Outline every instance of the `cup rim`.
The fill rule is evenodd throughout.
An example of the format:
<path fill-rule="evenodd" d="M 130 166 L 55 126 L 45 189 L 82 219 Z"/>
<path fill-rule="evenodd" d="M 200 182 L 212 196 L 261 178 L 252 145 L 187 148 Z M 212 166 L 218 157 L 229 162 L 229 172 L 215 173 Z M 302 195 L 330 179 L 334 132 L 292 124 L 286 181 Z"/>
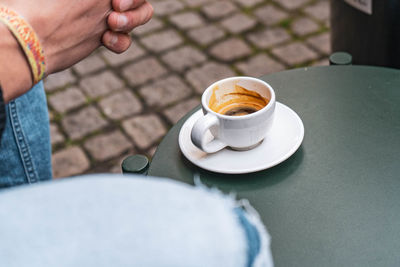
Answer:
<path fill-rule="evenodd" d="M 202 95 L 201 103 L 203 108 L 207 110 L 207 112 L 214 114 L 215 116 L 223 118 L 229 120 L 242 120 L 246 118 L 249 118 L 257 116 L 262 113 L 266 112 L 271 109 L 271 108 L 275 103 L 275 92 L 272 86 L 266 82 L 258 78 L 251 77 L 247 76 L 233 76 L 235 77 L 230 77 L 219 80 L 213 83 L 209 86 L 205 90 Z M 207 97 L 208 93 L 215 85 L 225 81 L 233 80 L 237 80 L 240 79 L 244 79 L 251 80 L 262 83 L 263 84 L 269 89 L 271 94 L 271 98 L 269 102 L 266 106 L 259 110 L 253 113 L 240 116 L 231 116 L 218 113 L 210 109 L 207 102 Z"/>

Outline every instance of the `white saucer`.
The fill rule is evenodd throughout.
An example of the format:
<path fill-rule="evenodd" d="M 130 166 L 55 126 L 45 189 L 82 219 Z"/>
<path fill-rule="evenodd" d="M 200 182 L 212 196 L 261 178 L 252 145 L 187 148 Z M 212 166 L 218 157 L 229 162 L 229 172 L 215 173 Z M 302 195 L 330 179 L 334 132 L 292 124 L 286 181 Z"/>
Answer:
<path fill-rule="evenodd" d="M 230 174 L 240 174 L 254 172 L 270 168 L 282 162 L 290 157 L 298 149 L 302 142 L 304 135 L 304 127 L 300 118 L 292 109 L 281 103 L 277 102 L 276 105 L 274 123 L 269 133 L 262 143 L 255 148 L 247 151 L 237 151 L 227 148 L 212 154 L 208 154 L 197 148 L 192 142 L 190 136 L 193 125 L 202 114 L 202 109 L 196 112 L 186 120 L 179 133 L 179 147 L 186 158 L 198 167 L 214 172 Z"/>

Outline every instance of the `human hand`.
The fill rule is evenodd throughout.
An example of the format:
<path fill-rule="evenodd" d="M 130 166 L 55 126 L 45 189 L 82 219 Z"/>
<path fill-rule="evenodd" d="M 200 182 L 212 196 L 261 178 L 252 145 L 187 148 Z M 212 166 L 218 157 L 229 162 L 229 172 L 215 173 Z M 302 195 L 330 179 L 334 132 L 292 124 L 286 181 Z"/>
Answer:
<path fill-rule="evenodd" d="M 0 0 L 0 4 L 17 12 L 31 25 L 39 37 L 44 51 L 46 62 L 46 74 L 50 74 L 70 67 L 84 58 L 104 43 L 108 48 L 116 52 L 122 52 L 129 47 L 131 40 L 127 34 L 132 28 L 148 21 L 153 13 L 152 7 L 144 0 L 135 0 L 127 3 L 123 0 L 56 0 L 38 0 L 34 1 L 20 0 Z M 4 25 L 0 25 L 0 48 L 0 61 L 4 63 L 0 65 L 0 83 L 7 89 L 3 95 L 6 101 L 21 95 L 32 87 L 32 78 L 29 65 L 16 41 L 4 27 Z M 120 15 L 128 19 L 124 27 L 120 23 Z M 109 27 L 113 31 L 108 31 Z"/>
<path fill-rule="evenodd" d="M 150 4 L 145 0 L 111 0 L 87 0 L 83 1 L 79 0 L 39 0 L 35 1 L 17 0 L 0 0 L 0 4 L 9 7 L 24 17 L 31 25 L 36 32 L 40 39 L 45 53 L 47 74 L 53 73 L 71 66 L 86 57 L 98 47 L 103 44 L 112 51 L 120 53 L 126 50 L 130 46 L 131 40 L 127 33 L 135 27 L 145 23 L 152 17 L 153 10 Z"/>
<path fill-rule="evenodd" d="M 136 27 L 146 23 L 150 20 L 153 14 L 153 9 L 151 5 L 145 0 L 113 0 L 112 5 L 114 10 L 108 17 L 108 25 L 110 29 L 104 34 L 102 39 L 105 46 L 109 49 L 117 53 L 120 53 L 124 51 L 129 47 L 131 43 L 131 37 L 127 34 Z"/>
<path fill-rule="evenodd" d="M 34 1 L 18 0 L 0 0 L 1 4 L 15 11 L 22 16 L 30 23 L 40 40 L 44 50 L 46 62 L 46 73 L 49 74 L 71 66 L 90 54 L 96 48 L 101 45 L 101 38 L 107 27 L 106 18 L 112 12 L 112 8 L 110 0 L 87 0 L 83 1 L 77 0 L 38 0 Z"/>

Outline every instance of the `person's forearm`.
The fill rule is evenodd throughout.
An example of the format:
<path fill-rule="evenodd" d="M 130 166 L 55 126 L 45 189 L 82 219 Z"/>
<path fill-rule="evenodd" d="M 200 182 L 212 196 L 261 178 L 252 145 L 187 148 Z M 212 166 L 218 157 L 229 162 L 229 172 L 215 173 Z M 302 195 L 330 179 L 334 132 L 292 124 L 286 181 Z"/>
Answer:
<path fill-rule="evenodd" d="M 131 42 L 129 32 L 134 28 L 147 22 L 153 14 L 153 10 L 150 4 L 145 0 L 88 0 L 84 1 L 78 0 L 39 0 L 35 1 L 17 0 L 0 0 L 0 6 L 3 6 L 3 13 L 12 11 L 26 24 L 30 26 L 36 35 L 34 39 L 28 38 L 28 41 L 33 41 L 35 50 L 31 53 L 26 49 L 29 61 L 25 57 L 23 51 L 14 37 L 5 25 L 0 22 L 0 82 L 3 86 L 4 98 L 6 102 L 26 92 L 32 87 L 33 83 L 43 78 L 43 68 L 46 75 L 68 68 L 88 56 L 97 48 L 103 44 L 112 51 L 120 53 L 128 49 Z M 22 44 L 24 48 L 29 47 L 26 38 L 22 35 Z M 42 60 L 42 51 L 44 51 L 45 60 Z M 113 11 L 113 6 L 116 8 L 117 12 Z M 33 65 L 31 73 L 30 63 Z"/>
<path fill-rule="evenodd" d="M 32 78 L 29 66 L 24 54 L 18 43 L 12 34 L 4 24 L 0 23 L 0 81 L 3 91 L 3 96 L 5 103 L 6 103 L 28 91 L 32 86 Z"/>

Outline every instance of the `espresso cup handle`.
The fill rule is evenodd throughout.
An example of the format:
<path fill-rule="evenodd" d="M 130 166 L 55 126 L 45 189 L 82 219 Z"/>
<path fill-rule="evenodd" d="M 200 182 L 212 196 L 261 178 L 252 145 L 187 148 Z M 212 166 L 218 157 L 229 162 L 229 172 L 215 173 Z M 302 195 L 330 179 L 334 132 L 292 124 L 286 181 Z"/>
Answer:
<path fill-rule="evenodd" d="M 194 125 L 191 132 L 191 139 L 194 145 L 207 153 L 214 153 L 222 149 L 227 146 L 227 145 L 214 137 L 214 139 L 210 141 L 207 140 L 206 135 L 207 130 L 214 126 L 218 126 L 219 122 L 217 117 L 210 113 L 209 113 L 204 116 L 198 119 Z"/>

